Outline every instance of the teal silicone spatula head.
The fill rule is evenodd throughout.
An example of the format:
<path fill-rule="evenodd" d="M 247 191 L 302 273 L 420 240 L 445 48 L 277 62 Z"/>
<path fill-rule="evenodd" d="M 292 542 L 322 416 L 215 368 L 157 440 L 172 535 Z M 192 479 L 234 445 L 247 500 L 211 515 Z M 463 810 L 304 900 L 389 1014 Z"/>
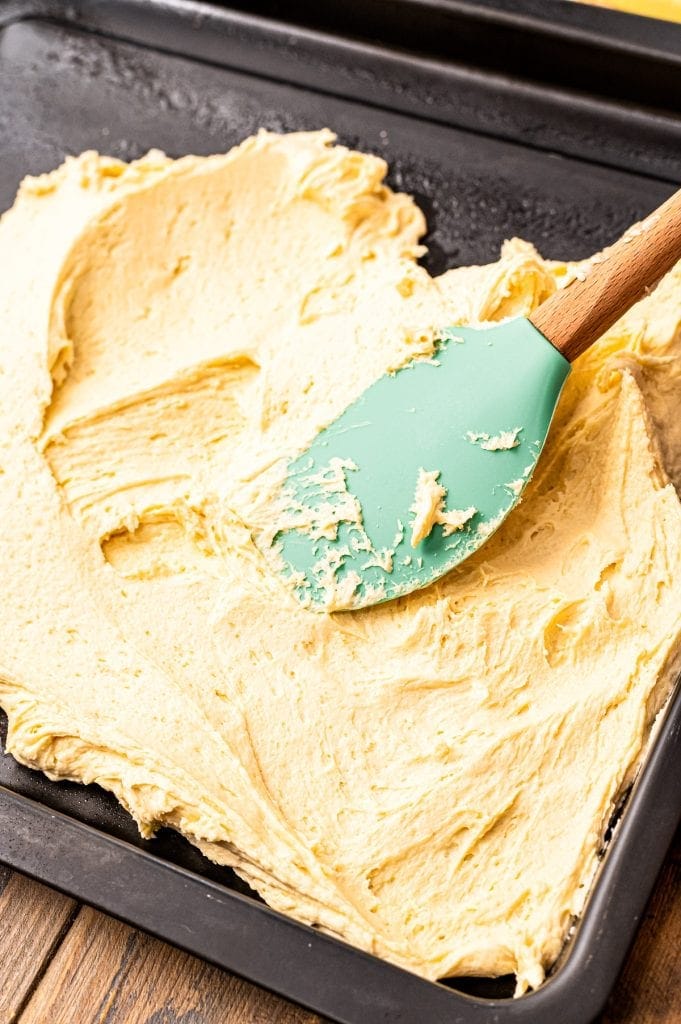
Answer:
<path fill-rule="evenodd" d="M 274 546 L 282 573 L 298 598 L 313 610 L 351 609 L 386 601 L 430 584 L 470 556 L 491 536 L 519 501 L 540 455 L 571 360 L 596 339 L 681 256 L 681 192 L 625 236 L 592 268 L 588 276 L 553 296 L 529 319 L 521 318 L 485 329 L 458 327 L 444 329 L 433 359 L 415 362 L 375 382 L 290 465 L 282 493 L 282 528 L 274 535 Z"/>
<path fill-rule="evenodd" d="M 300 523 L 278 535 L 284 574 L 292 576 L 298 598 L 320 609 L 358 607 L 390 599 L 426 585 L 446 573 L 481 546 L 519 500 L 540 453 L 570 364 L 527 319 L 519 319 L 488 329 L 453 328 L 444 332 L 433 360 L 416 362 L 374 383 L 289 466 L 285 492 L 292 522 Z"/>

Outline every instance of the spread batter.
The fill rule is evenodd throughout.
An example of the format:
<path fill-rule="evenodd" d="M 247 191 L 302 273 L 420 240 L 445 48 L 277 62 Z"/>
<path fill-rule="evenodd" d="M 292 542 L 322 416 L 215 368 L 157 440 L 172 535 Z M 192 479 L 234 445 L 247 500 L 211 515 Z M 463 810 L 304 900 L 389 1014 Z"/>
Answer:
<path fill-rule="evenodd" d="M 271 499 L 277 465 L 303 448 L 379 375 L 415 356 L 431 357 L 438 327 L 526 314 L 583 267 L 548 263 L 523 241 L 508 242 L 495 265 L 456 269 L 434 280 L 417 263 L 425 220 L 412 200 L 385 187 L 383 160 L 335 146 L 329 131 L 283 136 L 262 133 L 225 155 L 172 161 L 156 151 L 129 165 L 89 152 L 21 185 L 15 206 L 0 222 L 0 568 L 3 584 L 0 702 L 10 717 L 8 747 L 19 760 L 56 778 L 98 783 L 117 795 L 147 836 L 162 824 L 178 829 L 216 862 L 232 865 L 271 905 L 428 977 L 516 972 L 518 993 L 540 984 L 586 898 L 608 817 L 642 755 L 652 722 L 670 688 L 681 618 L 681 510 L 671 479 L 681 484 L 681 436 L 678 426 L 681 267 L 578 361 L 562 397 L 549 444 L 521 504 L 477 555 L 425 591 L 363 612 L 319 615 L 305 611 L 264 565 L 250 532 Z"/>

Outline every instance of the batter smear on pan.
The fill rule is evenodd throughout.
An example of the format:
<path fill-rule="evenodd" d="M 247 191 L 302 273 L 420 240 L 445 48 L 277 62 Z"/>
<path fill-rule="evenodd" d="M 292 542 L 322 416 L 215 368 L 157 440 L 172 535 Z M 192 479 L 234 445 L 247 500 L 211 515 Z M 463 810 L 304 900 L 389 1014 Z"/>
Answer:
<path fill-rule="evenodd" d="M 266 528 L 285 465 L 374 380 L 415 356 L 433 357 L 437 325 L 490 322 L 528 313 L 581 268 L 546 262 L 525 242 L 510 240 L 493 266 L 453 270 L 435 279 L 417 264 L 426 222 L 413 200 L 384 186 L 384 161 L 343 148 L 327 131 L 283 136 L 261 133 L 225 155 L 172 161 L 156 151 L 129 165 L 88 152 L 46 176 L 24 180 L 14 207 L 0 222 L 0 561 L 3 590 L 0 702 L 10 716 L 9 748 L 17 759 L 54 777 L 96 782 L 115 793 L 148 836 L 162 824 L 178 829 L 216 862 L 232 865 L 271 905 L 425 976 L 517 973 L 517 993 L 541 984 L 589 890 L 607 818 L 643 755 L 651 724 L 670 688 L 681 620 L 681 509 L 671 480 L 681 483 L 681 434 L 676 413 L 681 357 L 679 267 L 576 364 L 562 397 L 548 447 L 520 505 L 482 549 L 447 578 L 396 602 L 358 612 L 313 615 L 300 607 L 252 542 Z"/>

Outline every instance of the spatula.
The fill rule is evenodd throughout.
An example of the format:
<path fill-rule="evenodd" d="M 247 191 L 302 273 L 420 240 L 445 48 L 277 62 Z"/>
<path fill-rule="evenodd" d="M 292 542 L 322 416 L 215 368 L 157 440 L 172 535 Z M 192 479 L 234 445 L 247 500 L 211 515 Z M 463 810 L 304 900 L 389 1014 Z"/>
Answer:
<path fill-rule="evenodd" d="M 681 190 L 647 218 L 634 226 L 569 286 L 556 292 L 527 318 L 517 318 L 482 330 L 459 326 L 443 328 L 433 359 L 416 361 L 374 382 L 339 418 L 317 436 L 307 451 L 289 464 L 281 502 L 282 518 L 272 546 L 279 567 L 301 603 L 316 611 L 359 608 L 395 598 L 431 584 L 480 548 L 518 503 L 539 459 L 561 390 L 574 361 L 681 258 Z"/>

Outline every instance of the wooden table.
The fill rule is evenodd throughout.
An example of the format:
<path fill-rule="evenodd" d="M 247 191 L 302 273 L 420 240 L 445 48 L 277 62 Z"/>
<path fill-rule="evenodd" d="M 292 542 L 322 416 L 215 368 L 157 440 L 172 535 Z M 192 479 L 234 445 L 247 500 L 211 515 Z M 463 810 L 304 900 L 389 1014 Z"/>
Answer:
<path fill-rule="evenodd" d="M 316 1024 L 321 1024 L 320 1018 L 26 878 L 0 866 L 0 1024 Z M 634 947 L 601 1024 L 679 1024 L 681 1020 L 681 829 L 663 870 Z"/>

